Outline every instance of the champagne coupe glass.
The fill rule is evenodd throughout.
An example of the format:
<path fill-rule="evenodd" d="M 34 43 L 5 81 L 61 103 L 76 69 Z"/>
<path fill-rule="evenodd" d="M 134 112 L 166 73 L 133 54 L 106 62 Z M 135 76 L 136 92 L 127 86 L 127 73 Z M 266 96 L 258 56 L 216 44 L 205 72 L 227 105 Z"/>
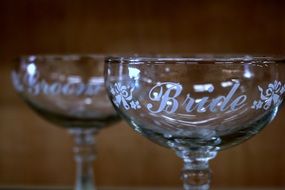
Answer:
<path fill-rule="evenodd" d="M 105 61 L 105 82 L 109 96 L 115 108 L 131 126 L 134 130 L 156 143 L 174 150 L 178 156 L 184 161 L 184 167 L 181 175 L 185 190 L 205 190 L 210 188 L 210 178 L 211 174 L 208 162 L 216 156 L 219 151 L 240 143 L 260 132 L 265 126 L 273 120 L 284 98 L 285 86 L 285 59 L 267 56 L 233 55 L 196 55 L 187 57 L 179 56 L 168 57 L 158 56 L 108 57 Z"/>
<path fill-rule="evenodd" d="M 37 113 L 46 120 L 59 126 L 68 129 L 74 138 L 74 147 L 75 159 L 77 167 L 75 190 L 95 190 L 93 175 L 93 162 L 95 158 L 94 135 L 103 128 L 119 120 L 119 118 L 108 98 L 104 83 L 104 57 L 101 55 L 41 55 L 33 56 L 27 56 L 21 57 L 15 68 L 12 72 L 12 79 L 14 87 L 26 103 Z"/>

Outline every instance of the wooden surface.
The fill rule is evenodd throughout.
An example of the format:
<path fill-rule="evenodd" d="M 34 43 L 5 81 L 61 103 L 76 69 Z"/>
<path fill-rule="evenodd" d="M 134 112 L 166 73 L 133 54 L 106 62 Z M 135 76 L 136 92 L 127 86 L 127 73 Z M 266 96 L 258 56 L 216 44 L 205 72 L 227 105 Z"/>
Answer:
<path fill-rule="evenodd" d="M 42 53 L 79 53 L 87 52 L 110 53 L 170 53 L 265 53 L 276 54 L 285 53 L 285 17 L 284 13 L 285 1 L 276 0 L 268 1 L 252 0 L 228 1 L 146 0 L 99 1 L 95 0 L 74 1 L 60 0 L 0 0 L 0 144 L 0 185 L 72 185 L 75 171 L 71 149 L 72 140 L 65 130 L 56 127 L 42 120 L 29 109 L 24 104 L 15 94 L 11 86 L 9 74 L 12 63 L 12 59 L 21 54 Z M 180 186 L 179 174 L 181 166 L 181 162 L 172 151 L 160 147 L 135 134 L 126 123 L 122 122 L 105 130 L 98 137 L 98 157 L 94 167 L 97 184 L 105 186 Z M 242 186 L 259 187 L 263 186 L 272 187 L 285 187 L 285 110 L 283 109 L 274 122 L 259 135 L 244 144 L 223 152 L 212 162 L 213 178 L 213 186 L 238 187 Z"/>

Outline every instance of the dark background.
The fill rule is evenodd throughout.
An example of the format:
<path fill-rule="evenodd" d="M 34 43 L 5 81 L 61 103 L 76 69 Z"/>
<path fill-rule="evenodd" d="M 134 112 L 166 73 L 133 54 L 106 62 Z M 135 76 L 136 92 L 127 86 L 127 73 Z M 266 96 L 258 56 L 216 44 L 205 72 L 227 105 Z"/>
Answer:
<path fill-rule="evenodd" d="M 267 54 L 285 54 L 285 1 L 239 0 L 235 1 L 225 0 L 218 1 L 166 0 L 84 0 L 80 1 L 68 0 L 0 0 L 0 136 L 0 185 L 73 185 L 75 170 L 71 152 L 72 140 L 65 130 L 55 127 L 36 116 L 15 94 L 11 86 L 9 75 L 15 57 L 24 54 L 71 53 L 212 53 L 244 53 Z M 107 186 L 180 186 L 179 174 L 181 166 L 181 162 L 172 151 L 159 147 L 136 134 L 122 121 L 119 125 L 104 130 L 98 137 L 98 149 L 99 155 L 94 167 L 95 171 L 97 184 Z M 284 115 L 285 111 L 281 111 L 278 118 L 258 136 L 241 145 L 223 152 L 212 162 L 212 168 L 214 172 L 213 181 L 214 186 L 272 186 L 285 187 L 285 124 Z"/>

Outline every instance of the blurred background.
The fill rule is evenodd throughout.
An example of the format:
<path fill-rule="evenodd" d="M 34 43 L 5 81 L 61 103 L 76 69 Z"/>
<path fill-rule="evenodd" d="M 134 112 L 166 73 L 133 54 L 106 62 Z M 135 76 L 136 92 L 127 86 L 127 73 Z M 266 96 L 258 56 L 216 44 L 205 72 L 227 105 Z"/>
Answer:
<path fill-rule="evenodd" d="M 219 1 L 165 0 L 25 0 L 0 0 L 0 185 L 37 185 L 68 186 L 73 185 L 75 169 L 72 151 L 72 140 L 66 130 L 54 126 L 41 119 L 28 108 L 15 94 L 10 83 L 10 71 L 13 65 L 13 60 L 16 56 L 26 54 L 71 53 L 206 53 L 247 53 L 270 54 L 285 54 L 285 17 L 284 13 L 285 1 L 279 0 L 264 1 L 260 0 L 223 0 Z M 122 122 L 101 132 L 98 138 L 98 157 L 94 166 L 96 181 L 99 186 L 180 186 L 179 174 L 182 164 L 172 151 L 163 148 L 134 133 L 126 123 Z M 285 187 L 285 122 L 283 109 L 279 114 L 277 119 L 260 134 L 246 143 L 222 152 L 211 164 L 213 172 L 213 186 L 218 187 L 238 187 L 242 186 L 257 187 Z"/>

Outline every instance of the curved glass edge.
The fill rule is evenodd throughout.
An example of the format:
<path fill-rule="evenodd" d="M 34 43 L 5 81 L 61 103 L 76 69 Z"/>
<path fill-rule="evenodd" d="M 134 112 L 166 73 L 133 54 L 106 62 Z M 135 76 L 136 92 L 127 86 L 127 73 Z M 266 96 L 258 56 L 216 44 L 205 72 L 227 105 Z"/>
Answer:
<path fill-rule="evenodd" d="M 178 55 L 180 54 L 174 55 L 143 55 L 136 54 L 132 55 L 112 56 L 108 56 L 104 59 L 106 63 L 110 63 L 133 64 L 145 64 L 147 63 L 164 64 L 165 62 L 170 63 L 180 63 L 184 64 L 205 63 L 221 63 L 225 64 L 236 63 L 285 63 L 285 55 L 271 55 L 237 54 L 204 54 L 182 55 Z"/>

